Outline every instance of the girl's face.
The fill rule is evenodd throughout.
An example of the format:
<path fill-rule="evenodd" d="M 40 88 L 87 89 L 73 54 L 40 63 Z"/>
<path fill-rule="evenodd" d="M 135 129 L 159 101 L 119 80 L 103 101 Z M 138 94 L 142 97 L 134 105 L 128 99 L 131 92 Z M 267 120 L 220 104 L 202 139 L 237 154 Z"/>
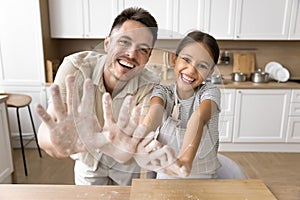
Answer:
<path fill-rule="evenodd" d="M 193 91 L 197 87 L 212 73 L 214 64 L 212 57 L 208 48 L 204 43 L 194 42 L 189 44 L 182 49 L 177 57 L 174 57 L 175 67 L 175 76 L 177 80 L 177 85 L 179 90 L 186 91 Z"/>

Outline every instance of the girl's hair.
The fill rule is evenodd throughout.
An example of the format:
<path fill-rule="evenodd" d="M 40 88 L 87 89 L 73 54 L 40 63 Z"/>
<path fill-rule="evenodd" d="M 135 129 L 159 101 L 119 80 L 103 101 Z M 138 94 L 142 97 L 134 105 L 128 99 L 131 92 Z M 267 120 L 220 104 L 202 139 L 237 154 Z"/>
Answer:
<path fill-rule="evenodd" d="M 217 64 L 219 57 L 219 47 L 215 39 L 215 38 L 208 34 L 200 31 L 192 31 L 183 38 L 180 42 L 176 50 L 176 55 L 178 56 L 181 50 L 186 46 L 191 43 L 197 42 L 202 43 L 208 47 L 213 58 L 215 64 Z"/>
<path fill-rule="evenodd" d="M 151 32 L 153 37 L 153 43 L 152 41 L 153 47 L 157 39 L 157 35 L 158 29 L 157 23 L 155 19 L 149 12 L 142 8 L 135 7 L 131 7 L 124 10 L 116 17 L 111 28 L 109 35 L 111 35 L 112 31 L 117 28 L 121 27 L 124 22 L 128 20 L 132 20 L 137 21 L 143 24 L 147 27 L 148 27 Z"/>

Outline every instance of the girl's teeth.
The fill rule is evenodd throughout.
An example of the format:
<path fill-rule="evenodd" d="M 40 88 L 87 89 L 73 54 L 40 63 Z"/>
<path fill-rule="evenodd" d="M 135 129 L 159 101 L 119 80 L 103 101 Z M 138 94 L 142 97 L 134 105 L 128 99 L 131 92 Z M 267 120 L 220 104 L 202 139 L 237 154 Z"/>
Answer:
<path fill-rule="evenodd" d="M 190 82 L 190 83 L 194 81 L 195 80 L 189 77 L 184 74 L 182 74 L 182 79 L 185 81 Z"/>

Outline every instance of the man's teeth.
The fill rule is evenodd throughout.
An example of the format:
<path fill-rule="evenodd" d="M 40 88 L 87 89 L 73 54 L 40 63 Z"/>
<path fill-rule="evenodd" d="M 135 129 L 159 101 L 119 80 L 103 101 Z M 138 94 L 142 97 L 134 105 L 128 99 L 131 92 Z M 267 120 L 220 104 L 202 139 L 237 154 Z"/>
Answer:
<path fill-rule="evenodd" d="M 184 81 L 187 82 L 191 83 L 196 79 L 193 79 L 189 77 L 184 74 L 181 75 L 183 76 L 181 76 Z"/>
<path fill-rule="evenodd" d="M 119 63 L 124 66 L 128 68 L 133 68 L 134 66 L 134 65 L 123 60 L 120 60 Z"/>

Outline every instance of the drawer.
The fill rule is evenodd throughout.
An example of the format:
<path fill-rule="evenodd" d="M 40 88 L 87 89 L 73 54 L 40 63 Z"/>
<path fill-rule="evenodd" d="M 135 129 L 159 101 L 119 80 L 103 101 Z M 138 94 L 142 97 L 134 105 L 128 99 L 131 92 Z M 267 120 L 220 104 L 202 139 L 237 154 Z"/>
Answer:
<path fill-rule="evenodd" d="M 300 102 L 298 103 L 291 103 L 290 106 L 290 110 L 289 115 L 292 116 L 300 116 Z"/>
<path fill-rule="evenodd" d="M 300 104 L 300 90 L 294 90 L 296 89 L 292 90 L 292 94 L 291 101 L 294 102 L 299 102 Z"/>

